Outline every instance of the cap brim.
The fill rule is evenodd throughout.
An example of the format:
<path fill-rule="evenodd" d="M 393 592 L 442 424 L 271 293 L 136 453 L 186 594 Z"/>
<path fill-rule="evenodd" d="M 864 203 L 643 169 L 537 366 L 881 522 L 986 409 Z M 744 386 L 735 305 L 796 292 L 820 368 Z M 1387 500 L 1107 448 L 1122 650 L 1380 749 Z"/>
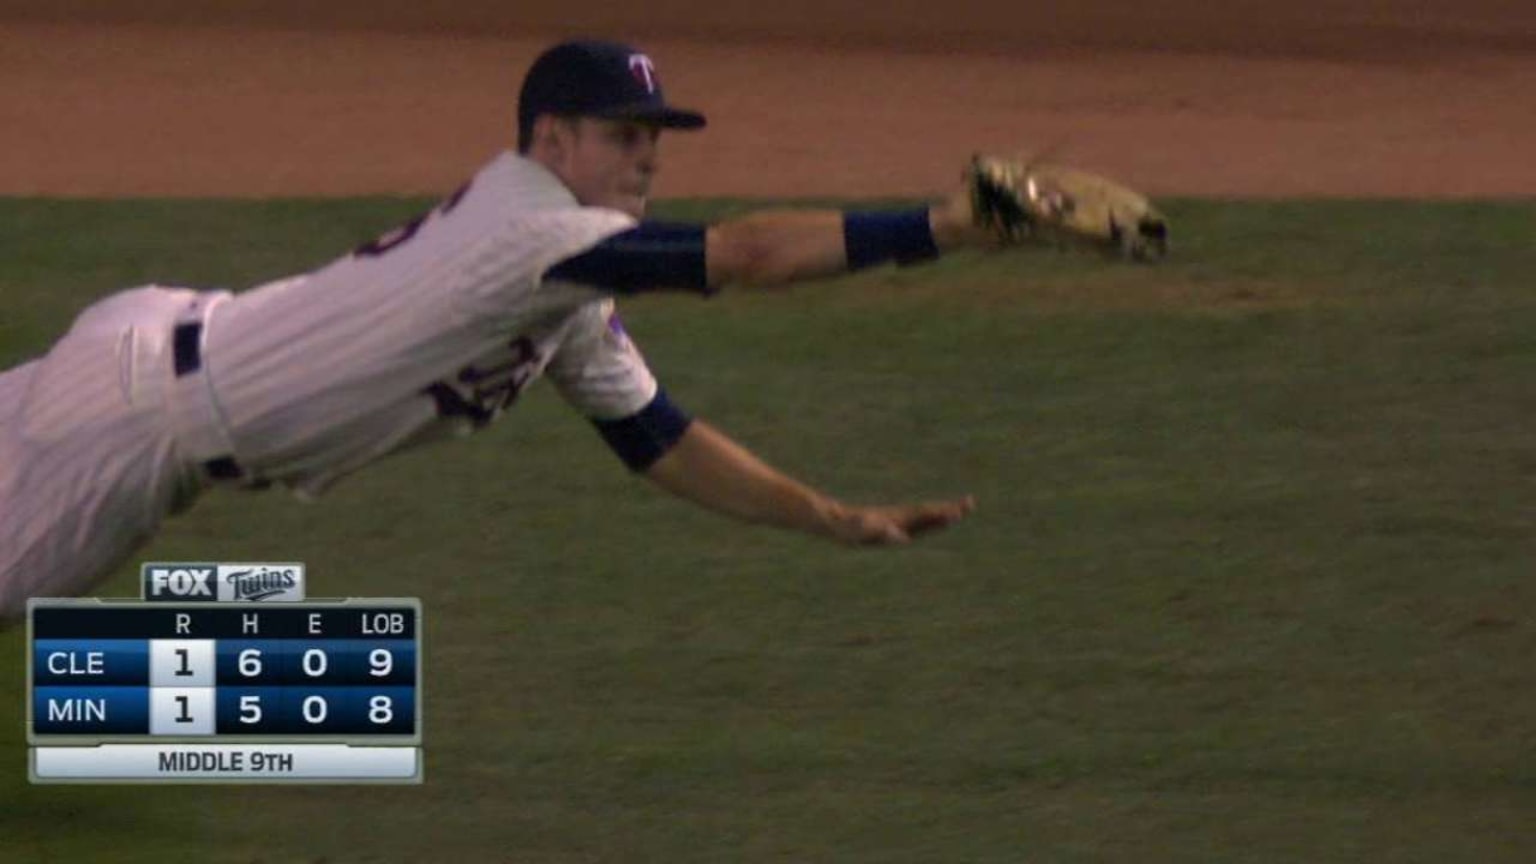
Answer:
<path fill-rule="evenodd" d="M 667 106 L 640 105 L 619 107 L 599 112 L 598 116 L 613 119 L 631 120 L 652 123 L 664 128 L 686 130 L 702 129 L 707 123 L 705 116 L 699 112 Z"/>

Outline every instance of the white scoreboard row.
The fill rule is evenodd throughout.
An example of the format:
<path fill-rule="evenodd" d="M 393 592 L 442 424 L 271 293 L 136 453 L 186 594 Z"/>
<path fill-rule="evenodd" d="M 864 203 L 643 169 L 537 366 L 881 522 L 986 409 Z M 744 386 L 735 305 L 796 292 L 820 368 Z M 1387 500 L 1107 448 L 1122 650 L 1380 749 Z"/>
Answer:
<path fill-rule="evenodd" d="M 220 782 L 295 783 L 418 783 L 423 781 L 423 758 L 419 747 L 357 746 L 342 744 L 211 744 L 109 744 L 96 746 L 32 747 L 30 774 L 33 783 L 137 783 L 146 781 L 202 783 Z"/>

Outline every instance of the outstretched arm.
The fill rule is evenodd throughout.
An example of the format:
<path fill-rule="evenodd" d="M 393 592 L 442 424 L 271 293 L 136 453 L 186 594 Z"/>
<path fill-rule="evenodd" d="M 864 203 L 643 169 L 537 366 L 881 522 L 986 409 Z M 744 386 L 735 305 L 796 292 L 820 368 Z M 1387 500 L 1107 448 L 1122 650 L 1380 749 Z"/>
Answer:
<path fill-rule="evenodd" d="M 713 510 L 747 521 L 791 529 L 855 545 L 902 545 L 917 536 L 958 522 L 974 509 L 974 500 L 969 496 L 952 500 L 888 506 L 853 506 L 838 501 L 774 469 L 728 437 L 702 421 L 694 420 L 674 446 L 643 472 L 647 478 L 665 490 Z"/>
<path fill-rule="evenodd" d="M 1157 261 L 1168 252 L 1168 225 L 1159 211 L 1142 195 L 1102 176 L 1064 167 L 977 157 L 968 169 L 960 189 L 944 201 L 920 208 L 878 210 L 765 210 L 727 219 L 711 225 L 646 222 L 550 269 L 545 277 L 579 282 L 623 294 L 649 290 L 685 290 L 711 293 L 727 286 L 761 287 L 835 275 L 887 262 L 917 263 L 959 248 L 995 248 L 1027 242 L 1061 245 L 1070 242 L 1138 261 Z"/>
<path fill-rule="evenodd" d="M 836 275 L 886 262 L 917 263 L 959 248 L 994 248 L 1002 243 L 996 230 L 980 227 L 973 213 L 973 199 L 967 186 L 948 199 L 928 206 L 880 210 L 761 210 L 708 225 L 650 221 L 611 237 L 591 249 L 553 266 L 544 274 L 547 280 L 577 282 L 621 294 L 660 290 L 681 290 L 711 293 L 727 286 L 761 287 Z"/>
<path fill-rule="evenodd" d="M 729 285 L 768 286 L 833 275 L 888 260 L 922 260 L 960 248 L 996 246 L 995 233 L 976 225 L 968 189 L 962 189 L 948 199 L 928 207 L 902 211 L 851 213 L 834 210 L 776 210 L 755 212 L 710 225 L 705 234 L 707 280 L 711 289 Z"/>

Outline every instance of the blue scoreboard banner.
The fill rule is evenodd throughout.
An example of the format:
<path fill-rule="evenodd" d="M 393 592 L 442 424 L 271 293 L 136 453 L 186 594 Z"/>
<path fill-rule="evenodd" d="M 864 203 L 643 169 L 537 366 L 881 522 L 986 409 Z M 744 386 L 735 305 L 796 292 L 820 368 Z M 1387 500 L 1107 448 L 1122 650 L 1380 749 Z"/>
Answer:
<path fill-rule="evenodd" d="M 421 607 L 419 600 L 372 598 L 252 603 L 248 597 L 178 603 L 150 599 L 146 572 L 146 598 L 140 601 L 35 599 L 29 602 L 28 727 L 32 782 L 422 782 Z"/>

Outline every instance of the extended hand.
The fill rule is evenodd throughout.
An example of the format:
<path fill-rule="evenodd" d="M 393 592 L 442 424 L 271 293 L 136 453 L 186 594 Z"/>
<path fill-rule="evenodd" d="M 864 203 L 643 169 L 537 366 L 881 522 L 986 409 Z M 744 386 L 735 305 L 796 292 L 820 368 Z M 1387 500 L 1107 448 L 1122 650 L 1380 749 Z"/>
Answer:
<path fill-rule="evenodd" d="M 833 520 L 833 534 L 836 539 L 852 545 L 902 545 L 921 535 L 945 528 L 963 519 L 975 509 L 975 500 L 971 495 L 958 499 L 903 505 L 871 506 L 865 507 L 842 505 Z"/>

